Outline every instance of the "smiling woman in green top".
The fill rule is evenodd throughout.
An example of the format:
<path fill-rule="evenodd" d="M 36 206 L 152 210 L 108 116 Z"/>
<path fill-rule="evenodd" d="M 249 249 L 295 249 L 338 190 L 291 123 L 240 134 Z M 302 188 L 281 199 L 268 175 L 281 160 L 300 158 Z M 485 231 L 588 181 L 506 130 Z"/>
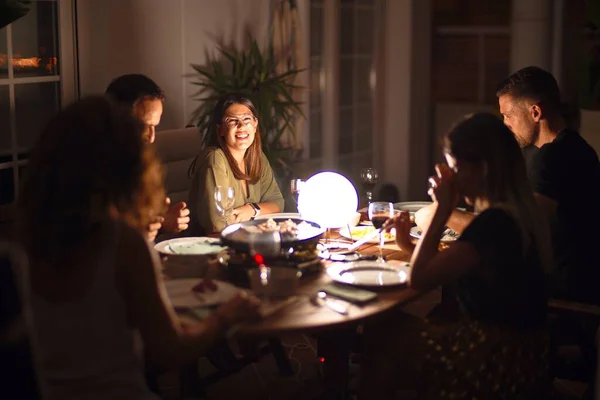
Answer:
<path fill-rule="evenodd" d="M 204 150 L 199 154 L 190 167 L 190 174 L 194 175 L 189 197 L 190 208 L 192 212 L 192 231 L 196 234 L 204 234 L 221 231 L 226 225 L 216 207 L 213 194 L 215 186 L 232 187 L 236 190 L 233 214 L 229 218 L 228 223 L 247 221 L 261 214 L 277 213 L 284 209 L 284 200 L 266 156 L 262 151 L 261 136 L 255 107 L 248 98 L 237 94 L 227 94 L 220 99 L 215 108 L 212 116 L 213 124 L 204 139 Z"/>

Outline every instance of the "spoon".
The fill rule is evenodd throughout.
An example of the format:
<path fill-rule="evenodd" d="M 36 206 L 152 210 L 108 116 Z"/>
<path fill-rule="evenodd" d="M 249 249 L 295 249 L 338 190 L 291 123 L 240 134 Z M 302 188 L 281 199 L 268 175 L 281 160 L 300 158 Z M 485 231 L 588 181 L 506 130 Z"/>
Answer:
<path fill-rule="evenodd" d="M 328 307 L 332 310 L 343 315 L 348 315 L 348 308 L 347 304 L 342 304 L 342 302 L 328 298 L 326 292 L 322 291 L 319 291 L 312 300 L 316 305 L 320 306 L 324 305 Z"/>

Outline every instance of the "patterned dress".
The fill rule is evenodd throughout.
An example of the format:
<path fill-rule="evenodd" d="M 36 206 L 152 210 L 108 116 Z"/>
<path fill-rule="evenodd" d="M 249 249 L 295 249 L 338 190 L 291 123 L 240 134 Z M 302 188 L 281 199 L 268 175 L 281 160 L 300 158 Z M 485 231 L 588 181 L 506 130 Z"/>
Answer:
<path fill-rule="evenodd" d="M 428 390 L 430 398 L 449 399 L 511 399 L 531 392 L 547 375 L 547 359 L 548 339 L 545 327 L 546 309 L 546 298 L 543 272 L 536 247 L 530 244 L 525 250 L 518 226 L 509 213 L 503 209 L 491 208 L 480 214 L 465 231 L 459 240 L 473 244 L 482 260 L 482 266 L 459 279 L 454 286 L 462 312 L 461 320 L 448 326 L 441 327 L 427 321 L 421 335 L 426 349 L 423 367 L 432 378 Z"/>

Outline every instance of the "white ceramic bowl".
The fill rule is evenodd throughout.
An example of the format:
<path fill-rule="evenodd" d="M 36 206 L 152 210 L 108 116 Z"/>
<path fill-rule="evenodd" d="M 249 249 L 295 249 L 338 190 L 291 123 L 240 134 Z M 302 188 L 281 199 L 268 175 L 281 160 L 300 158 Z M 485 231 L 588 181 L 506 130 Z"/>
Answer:
<path fill-rule="evenodd" d="M 359 212 L 356 212 L 353 216 L 348 222 L 348 224 L 350 227 L 350 228 L 354 227 L 358 225 L 360 221 L 361 215 Z"/>

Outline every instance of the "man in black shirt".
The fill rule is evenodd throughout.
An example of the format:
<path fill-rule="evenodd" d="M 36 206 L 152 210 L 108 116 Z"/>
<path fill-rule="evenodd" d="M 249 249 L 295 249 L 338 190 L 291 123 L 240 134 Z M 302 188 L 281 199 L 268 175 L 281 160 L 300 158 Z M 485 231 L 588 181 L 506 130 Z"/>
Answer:
<path fill-rule="evenodd" d="M 505 124 L 510 128 L 525 151 L 528 173 L 538 204 L 548 216 L 550 222 L 555 260 L 555 269 L 551 275 L 551 295 L 589 302 L 600 303 L 600 258 L 596 249 L 600 244 L 600 165 L 596 151 L 575 131 L 567 129 L 561 110 L 560 92 L 556 81 L 550 73 L 537 67 L 526 67 L 514 73 L 499 85 L 497 92 L 500 108 Z"/>

